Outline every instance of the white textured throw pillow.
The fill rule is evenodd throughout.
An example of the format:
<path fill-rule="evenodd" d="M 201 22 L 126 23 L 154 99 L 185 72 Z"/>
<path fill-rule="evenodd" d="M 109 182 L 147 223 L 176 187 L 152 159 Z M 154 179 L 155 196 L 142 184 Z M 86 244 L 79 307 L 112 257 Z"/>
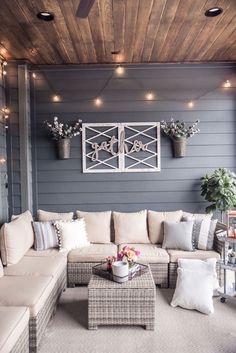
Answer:
<path fill-rule="evenodd" d="M 147 227 L 147 210 L 142 211 L 133 213 L 125 213 L 113 212 L 114 225 L 115 231 L 115 244 L 130 243 L 128 244 L 137 243 L 150 243 L 148 236 Z"/>
<path fill-rule="evenodd" d="M 70 221 L 72 222 L 60 221 L 56 221 L 54 224 L 57 231 L 58 236 L 59 250 L 62 251 L 68 250 L 68 251 L 76 248 L 80 248 L 85 247 L 90 245 L 89 241 L 88 241 L 86 232 L 84 219 L 79 219 L 81 220 Z"/>
<path fill-rule="evenodd" d="M 188 251 L 194 251 L 193 242 L 192 232 L 193 228 L 193 221 L 188 221 L 186 222 L 164 222 L 164 238 L 162 246 L 163 248 L 172 249 L 176 249 Z"/>
<path fill-rule="evenodd" d="M 210 314 L 214 312 L 213 302 L 212 295 L 213 297 L 214 278 L 212 275 L 206 272 L 193 271 L 185 270 L 181 268 L 178 268 L 178 275 L 176 287 L 173 298 L 171 302 L 171 306 L 175 307 L 179 306 L 183 308 L 193 310 L 197 310 L 205 314 Z"/>

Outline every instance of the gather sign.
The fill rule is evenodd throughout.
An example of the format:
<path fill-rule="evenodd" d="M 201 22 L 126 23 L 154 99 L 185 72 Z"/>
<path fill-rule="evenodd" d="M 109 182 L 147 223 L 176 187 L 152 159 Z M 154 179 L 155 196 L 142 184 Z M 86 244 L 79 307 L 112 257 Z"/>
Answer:
<path fill-rule="evenodd" d="M 160 171 L 160 124 L 147 122 L 143 123 L 139 122 L 135 123 L 130 123 L 82 123 L 82 130 L 83 164 L 83 173 L 125 172 L 135 172 Z"/>

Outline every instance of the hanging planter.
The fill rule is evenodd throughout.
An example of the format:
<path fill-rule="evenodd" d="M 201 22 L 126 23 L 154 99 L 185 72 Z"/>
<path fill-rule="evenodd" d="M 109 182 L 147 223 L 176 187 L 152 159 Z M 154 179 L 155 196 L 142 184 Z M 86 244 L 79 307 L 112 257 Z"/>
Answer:
<path fill-rule="evenodd" d="M 186 156 L 186 152 L 187 138 L 183 138 L 185 137 L 181 138 L 172 138 L 173 153 L 175 158 L 181 158 Z"/>
<path fill-rule="evenodd" d="M 70 158 L 70 154 L 71 140 L 70 138 L 63 138 L 65 139 L 60 139 L 56 141 L 57 145 L 57 150 L 59 160 L 60 159 L 68 159 Z"/>
<path fill-rule="evenodd" d="M 196 127 L 199 122 L 199 120 L 198 120 L 192 125 L 187 127 L 185 123 L 182 121 L 176 120 L 175 122 L 172 117 L 170 122 L 161 121 L 161 127 L 165 134 L 171 138 L 172 142 L 173 150 L 173 154 L 175 158 L 181 158 L 186 156 L 186 151 L 187 139 L 191 137 L 200 132 L 200 130 Z"/>
<path fill-rule="evenodd" d="M 52 124 L 46 121 L 45 122 L 46 125 L 50 135 L 52 136 L 52 139 L 56 140 L 57 152 L 59 160 L 60 159 L 69 159 L 70 157 L 70 151 L 71 141 L 72 137 L 74 137 L 80 134 L 82 129 L 81 126 L 82 121 L 80 120 L 73 125 L 63 124 L 65 123 L 59 123 L 57 117 L 54 117 L 54 120 Z"/>

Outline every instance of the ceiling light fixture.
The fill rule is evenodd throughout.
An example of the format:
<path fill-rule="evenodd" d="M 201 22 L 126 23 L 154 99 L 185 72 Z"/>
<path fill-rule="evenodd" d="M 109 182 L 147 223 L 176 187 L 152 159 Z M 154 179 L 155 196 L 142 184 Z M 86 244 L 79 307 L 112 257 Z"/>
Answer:
<path fill-rule="evenodd" d="M 45 21 L 50 21 L 54 20 L 54 14 L 50 12 L 46 11 L 42 11 L 37 14 L 38 19 Z"/>
<path fill-rule="evenodd" d="M 205 11 L 205 16 L 208 17 L 215 17 L 219 15 L 223 12 L 223 9 L 219 7 L 215 7 L 211 8 Z"/>

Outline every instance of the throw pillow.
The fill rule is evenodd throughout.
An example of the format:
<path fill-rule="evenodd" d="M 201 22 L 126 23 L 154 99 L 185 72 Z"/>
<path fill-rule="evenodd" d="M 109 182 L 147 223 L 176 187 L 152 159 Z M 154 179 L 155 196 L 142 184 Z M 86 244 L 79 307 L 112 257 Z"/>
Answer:
<path fill-rule="evenodd" d="M 147 227 L 147 219 L 146 221 L 147 211 L 145 210 L 139 212 L 133 213 L 125 213 L 113 212 L 114 225 L 115 233 L 115 244 L 130 243 L 128 244 L 137 243 L 150 243 L 148 236 Z"/>
<path fill-rule="evenodd" d="M 34 247 L 36 251 L 42 251 L 47 249 L 54 248 L 58 247 L 58 239 L 57 234 L 52 222 L 33 222 L 34 233 L 35 237 L 34 243 Z"/>
<path fill-rule="evenodd" d="M 4 272 L 2 262 L 0 258 L 0 278 L 4 276 Z"/>
<path fill-rule="evenodd" d="M 196 248 L 200 250 L 212 250 L 213 248 L 214 236 L 216 227 L 218 220 L 211 220 L 211 217 L 204 217 L 201 219 L 200 217 L 196 218 L 189 217 L 189 216 L 181 218 L 185 221 L 191 219 L 194 221 L 193 230 L 193 236 L 195 247 Z"/>
<path fill-rule="evenodd" d="M 206 260 L 192 259 L 179 259 L 178 262 L 178 267 L 183 269 L 185 270 L 202 272 L 206 272 L 212 275 L 214 279 L 214 290 L 216 290 L 220 288 L 217 276 L 216 268 L 216 264 L 217 260 L 215 258 L 211 258 Z"/>
<path fill-rule="evenodd" d="M 85 222 L 88 239 L 91 243 L 110 243 L 111 241 L 111 211 L 101 212 L 88 212 L 76 211 L 76 214 L 79 219 L 84 218 Z"/>
<path fill-rule="evenodd" d="M 84 219 L 80 219 L 80 220 L 71 221 L 71 222 L 62 221 L 58 221 L 54 222 L 54 225 L 56 229 L 58 237 L 59 251 L 68 251 L 76 248 L 80 248 L 85 247 L 90 245 L 89 240 L 88 242 L 86 231 Z"/>
<path fill-rule="evenodd" d="M 16 264 L 25 254 L 33 245 L 34 241 L 34 234 L 32 224 L 33 219 L 30 212 L 26 211 L 15 219 L 9 223 L 4 224 L 1 229 L 0 241 L 1 251 L 1 256 L 3 264 L 8 266 L 9 265 Z"/>
<path fill-rule="evenodd" d="M 203 272 L 195 271 L 191 271 L 180 268 L 178 268 L 178 274 L 176 287 L 173 298 L 171 302 L 171 306 L 174 307 L 179 306 L 183 308 L 193 310 L 197 310 L 205 314 L 209 314 L 214 312 L 212 295 L 213 296 L 214 277 L 209 273 L 202 271 Z"/>
<path fill-rule="evenodd" d="M 195 213 L 183 212 L 182 215 L 183 219 L 185 217 L 190 217 L 189 219 L 189 221 L 191 217 L 191 219 L 195 219 L 202 220 L 206 218 L 210 218 L 210 219 L 212 218 L 212 214 L 208 214 L 204 213 L 203 214 Z"/>
<path fill-rule="evenodd" d="M 150 241 L 153 244 L 162 244 L 164 236 L 164 221 L 180 222 L 182 217 L 182 211 L 180 210 L 172 212 L 158 212 L 149 210 L 148 213 L 148 230 Z"/>
<path fill-rule="evenodd" d="M 186 222 L 164 222 L 164 238 L 162 246 L 163 248 L 172 249 L 177 249 L 181 250 L 192 251 L 194 250 L 193 243 L 192 233 L 193 229 L 193 221 L 190 221 Z"/>
<path fill-rule="evenodd" d="M 47 221 L 61 220 L 66 221 L 71 221 L 73 218 L 73 212 L 63 213 L 50 212 L 41 210 L 38 210 L 37 213 L 37 220 L 42 222 Z"/>

